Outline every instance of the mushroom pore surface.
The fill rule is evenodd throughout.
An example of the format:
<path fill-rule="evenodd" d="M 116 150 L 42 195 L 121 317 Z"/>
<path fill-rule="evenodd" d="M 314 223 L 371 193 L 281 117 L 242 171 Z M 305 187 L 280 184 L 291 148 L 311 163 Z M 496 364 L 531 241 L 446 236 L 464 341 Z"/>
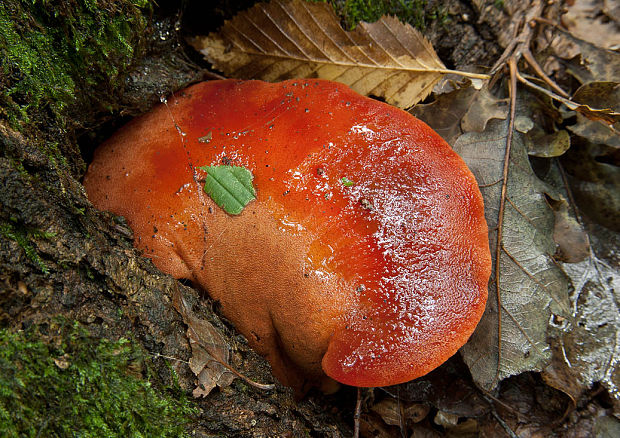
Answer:
<path fill-rule="evenodd" d="M 484 311 L 491 264 L 482 198 L 474 178 L 460 157 L 429 127 L 406 112 L 359 95 L 343 85 L 325 80 L 293 80 L 279 83 L 228 80 L 199 83 L 179 93 L 146 114 L 133 120 L 97 149 L 83 183 L 94 206 L 125 217 L 135 233 L 135 244 L 163 271 L 198 284 L 221 304 L 221 311 L 269 362 L 280 382 L 299 389 L 308 383 L 322 385 L 331 380 L 355 386 L 384 386 L 409 381 L 434 369 L 456 352 L 469 338 Z M 205 172 L 197 167 L 223 164 L 243 166 L 253 172 L 256 197 L 237 217 L 224 212 L 203 190 Z"/>

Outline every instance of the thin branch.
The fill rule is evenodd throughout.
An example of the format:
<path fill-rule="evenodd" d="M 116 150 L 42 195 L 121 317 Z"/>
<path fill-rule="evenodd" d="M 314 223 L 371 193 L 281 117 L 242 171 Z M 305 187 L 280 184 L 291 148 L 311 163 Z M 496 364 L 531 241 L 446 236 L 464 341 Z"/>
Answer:
<path fill-rule="evenodd" d="M 361 394 L 361 389 L 359 386 L 357 389 L 357 397 L 355 410 L 354 417 L 354 429 L 353 438 L 359 438 L 360 429 L 361 407 L 361 403 L 362 399 Z"/>
<path fill-rule="evenodd" d="M 539 77 L 543 79 L 546 83 L 562 96 L 569 99 L 569 95 L 554 81 L 546 74 L 542 68 L 538 63 L 531 52 L 528 46 L 522 51 L 523 57 L 525 60 L 533 69 Z"/>
<path fill-rule="evenodd" d="M 499 381 L 502 355 L 502 344 L 501 340 L 502 332 L 502 305 L 500 281 L 500 259 L 502 251 L 503 225 L 504 215 L 505 209 L 511 148 L 514 128 L 514 124 L 516 109 L 516 90 L 517 84 L 516 71 L 517 69 L 515 57 L 511 57 L 508 61 L 510 72 L 510 112 L 503 168 L 503 173 L 498 220 L 496 242 L 495 267 L 495 283 L 497 299 L 498 337 L 498 355 L 495 382 Z"/>

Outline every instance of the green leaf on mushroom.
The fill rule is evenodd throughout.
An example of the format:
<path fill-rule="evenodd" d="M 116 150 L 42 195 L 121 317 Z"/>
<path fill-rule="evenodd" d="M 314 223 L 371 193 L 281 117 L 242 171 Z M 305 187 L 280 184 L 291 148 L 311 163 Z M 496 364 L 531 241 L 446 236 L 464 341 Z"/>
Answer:
<path fill-rule="evenodd" d="M 254 176 L 247 168 L 239 166 L 221 165 L 214 166 L 204 166 L 199 168 L 207 173 L 205 181 L 204 190 L 213 200 L 217 205 L 231 215 L 236 215 L 240 214 L 247 204 L 256 198 L 255 190 L 252 183 Z"/>
<path fill-rule="evenodd" d="M 341 178 L 341 183 L 346 187 L 351 187 L 355 185 L 355 182 L 351 180 L 345 176 Z"/>

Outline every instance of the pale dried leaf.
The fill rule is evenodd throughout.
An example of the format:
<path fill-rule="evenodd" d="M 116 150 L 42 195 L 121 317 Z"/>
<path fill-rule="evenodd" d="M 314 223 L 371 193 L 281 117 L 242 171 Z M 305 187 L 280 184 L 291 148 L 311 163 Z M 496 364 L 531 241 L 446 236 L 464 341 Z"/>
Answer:
<path fill-rule="evenodd" d="M 180 290 L 178 288 L 173 295 L 173 304 L 175 308 L 181 315 L 188 328 L 187 333 L 192 351 L 192 356 L 189 362 L 190 369 L 197 377 L 198 383 L 193 392 L 193 397 L 203 397 L 209 394 L 215 386 L 225 387 L 231 384 L 235 376 L 230 372 L 226 366 L 229 362 L 229 348 L 224 338 L 214 326 L 207 321 L 197 317 L 187 304 Z"/>
<path fill-rule="evenodd" d="M 505 152 L 508 120 L 491 120 L 482 134 L 474 132 L 463 134 L 453 147 L 465 160 L 480 184 L 485 202 L 485 213 L 489 228 L 490 243 L 494 266 L 489 287 L 489 298 L 486 311 L 473 336 L 461 351 L 475 381 L 485 388 L 493 388 L 501 379 L 526 371 L 542 369 L 550 359 L 550 348 L 546 341 L 549 322 L 552 315 L 569 318 L 569 309 L 566 277 L 553 258 L 555 243 L 552 238 L 554 217 L 544 195 L 553 190 L 535 176 L 530 166 L 522 135 L 515 131 L 511 149 L 502 238 L 500 244 L 500 258 L 496 261 L 497 231 L 503 174 L 503 158 Z M 499 268 L 499 285 L 494 281 Z"/>
<path fill-rule="evenodd" d="M 567 70 L 583 84 L 598 81 L 620 81 L 620 71 L 617 66 L 620 65 L 620 54 L 611 50 L 604 49 L 588 42 L 580 39 L 567 32 L 557 29 L 557 34 L 552 42 L 551 46 L 556 56 L 561 59 L 570 60 L 566 64 Z"/>
<path fill-rule="evenodd" d="M 399 401 L 395 399 L 391 398 L 386 398 L 373 405 L 371 408 L 372 411 L 378 414 L 387 425 L 396 426 L 400 426 L 404 424 L 404 419 L 401 413 L 401 405 Z"/>
<path fill-rule="evenodd" d="M 620 47 L 620 38 L 619 23 L 615 22 L 612 16 L 605 14 L 605 6 L 603 0 L 581 0 L 567 3 L 566 13 L 562 15 L 561 21 L 565 28 L 577 37 L 589 42 L 604 49 L 615 49 Z"/>
<path fill-rule="evenodd" d="M 219 31 L 208 36 L 194 38 L 189 42 L 205 56 L 208 61 L 228 76 L 245 79 L 260 79 L 273 82 L 293 78 L 320 78 L 338 81 L 348 85 L 360 94 L 383 97 L 387 102 L 403 108 L 410 107 L 427 96 L 444 73 L 448 72 L 431 45 L 418 31 L 394 17 L 386 16 L 374 23 L 360 23 L 354 31 L 347 32 L 343 30 L 335 13 L 328 3 L 311 3 L 298 0 L 274 0 L 269 3 L 261 3 L 227 21 Z"/>

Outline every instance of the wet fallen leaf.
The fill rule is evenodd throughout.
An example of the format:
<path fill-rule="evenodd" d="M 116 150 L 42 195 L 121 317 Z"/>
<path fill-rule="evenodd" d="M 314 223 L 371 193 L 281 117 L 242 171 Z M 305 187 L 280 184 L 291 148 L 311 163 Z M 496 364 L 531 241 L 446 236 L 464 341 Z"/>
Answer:
<path fill-rule="evenodd" d="M 475 381 L 484 388 L 493 388 L 501 379 L 526 371 L 542 369 L 548 362 L 551 356 L 547 338 L 549 321 L 552 314 L 570 318 L 566 277 L 553 258 L 556 246 L 551 236 L 554 224 L 553 212 L 546 201 L 545 194 L 553 189 L 537 178 L 531 168 L 522 136 L 518 131 L 514 134 L 508 169 L 502 239 L 497 243 L 498 225 L 503 177 L 503 157 L 505 153 L 508 120 L 491 120 L 483 133 L 469 132 L 459 137 L 454 148 L 465 160 L 479 182 L 484 199 L 487 221 L 489 225 L 491 251 L 494 261 L 494 271 L 491 278 L 486 312 L 471 339 L 461 351 Z"/>
<path fill-rule="evenodd" d="M 206 397 L 215 386 L 225 387 L 231 384 L 235 376 L 226 366 L 229 361 L 229 348 L 223 337 L 215 327 L 207 321 L 199 318 L 192 312 L 178 287 L 173 296 L 173 304 L 175 308 L 181 315 L 188 328 L 187 333 L 192 351 L 192 356 L 189 362 L 190 368 L 197 377 L 198 383 L 193 392 L 193 397 Z"/>
<path fill-rule="evenodd" d="M 554 335 L 553 350 L 553 359 L 542 375 L 547 384 L 562 391 L 570 397 L 575 408 L 583 395 L 595 382 L 602 381 L 616 400 L 620 401 L 620 380 L 618 363 L 620 356 L 620 313 L 618 308 L 620 285 L 620 257 L 617 253 L 617 249 L 620 245 L 620 234 L 602 226 L 582 215 L 585 225 L 583 231 L 591 245 L 587 247 L 583 246 L 578 251 L 587 253 L 587 257 L 574 260 L 564 260 L 561 264 L 571 283 L 570 296 L 573 318 L 566 320 L 558 318 L 552 322 L 562 329 Z M 563 176 L 560 166 L 555 162 L 544 177 L 550 184 L 568 195 L 567 180 Z M 575 213 L 583 210 L 571 208 L 560 214 L 570 221 L 576 222 Z M 596 196 L 587 203 L 587 198 L 582 200 L 585 208 L 594 209 L 599 196 L 593 192 L 589 195 Z M 561 204 L 559 209 L 557 205 L 553 206 L 556 211 L 556 227 L 558 220 L 558 210 L 565 210 Z M 575 151 L 583 149 L 585 145 L 577 145 Z M 578 241 L 570 250 L 580 246 Z"/>
<path fill-rule="evenodd" d="M 191 39 L 190 43 L 205 56 L 207 60 L 230 77 L 276 81 L 292 78 L 314 77 L 339 81 L 348 85 L 360 94 L 383 97 L 387 102 L 403 108 L 410 107 L 427 96 L 444 73 L 450 72 L 439 59 L 430 43 L 414 28 L 399 21 L 396 17 L 385 16 L 374 23 L 360 23 L 351 33 L 343 30 L 330 4 L 321 2 L 314 3 L 297 0 L 274 0 L 269 3 L 260 3 L 229 20 L 217 33 Z"/>
<path fill-rule="evenodd" d="M 579 263 L 563 264 L 565 272 L 569 275 L 573 288 L 571 300 L 575 316 L 573 325 L 562 335 L 561 342 L 564 359 L 573 373 L 577 375 L 582 386 L 590 386 L 596 382 L 602 382 L 615 399 L 620 398 L 620 370 L 618 366 L 620 357 L 620 309 L 619 305 L 620 277 L 619 269 L 620 259 L 616 251 L 620 244 L 620 235 L 593 224 L 590 228 L 590 236 L 594 246 L 601 254 L 593 253 L 589 259 Z"/>

